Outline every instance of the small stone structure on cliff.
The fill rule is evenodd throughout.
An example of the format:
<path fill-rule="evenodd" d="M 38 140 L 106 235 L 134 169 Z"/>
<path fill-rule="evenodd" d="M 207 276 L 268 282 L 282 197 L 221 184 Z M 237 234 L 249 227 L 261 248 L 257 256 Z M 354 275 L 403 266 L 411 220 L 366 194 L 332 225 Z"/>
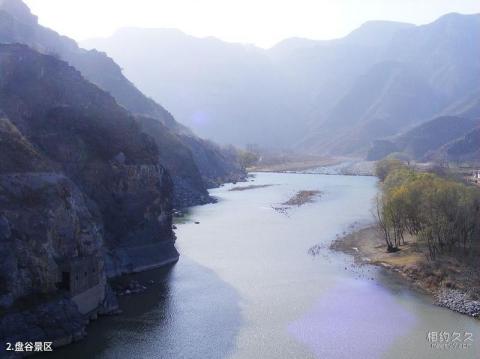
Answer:
<path fill-rule="evenodd" d="M 106 283 L 103 274 L 103 263 L 99 257 L 93 256 L 87 257 L 79 257 L 62 261 L 59 263 L 60 271 L 59 280 L 57 285 L 59 289 L 66 291 L 78 308 L 80 313 L 85 314 L 96 314 L 95 312 L 99 307 L 105 297 L 105 287 Z"/>
<path fill-rule="evenodd" d="M 59 288 L 68 291 L 70 295 L 74 296 L 83 292 L 99 284 L 99 262 L 98 258 L 92 257 L 86 257 L 82 258 L 77 258 L 60 262 L 61 276 L 59 283 Z"/>

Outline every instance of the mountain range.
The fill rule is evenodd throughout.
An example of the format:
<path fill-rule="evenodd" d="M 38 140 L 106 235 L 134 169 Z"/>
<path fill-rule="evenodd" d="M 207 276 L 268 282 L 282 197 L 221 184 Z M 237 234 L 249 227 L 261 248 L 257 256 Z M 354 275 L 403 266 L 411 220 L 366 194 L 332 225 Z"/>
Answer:
<path fill-rule="evenodd" d="M 118 61 L 130 79 L 143 91 L 166 105 L 179 121 L 205 137 L 220 142 L 240 145 L 257 144 L 264 147 L 290 149 L 307 153 L 337 155 L 366 156 L 375 141 L 399 135 L 438 117 L 447 116 L 476 117 L 480 91 L 480 15 L 463 15 L 454 13 L 448 14 L 429 24 L 420 26 L 402 23 L 379 21 L 368 22 L 345 37 L 329 41 L 320 41 L 298 38 L 286 39 L 268 50 L 249 45 L 229 43 L 213 38 L 197 38 L 172 29 L 123 28 L 108 38 L 84 41 L 83 46 L 104 51 Z"/>

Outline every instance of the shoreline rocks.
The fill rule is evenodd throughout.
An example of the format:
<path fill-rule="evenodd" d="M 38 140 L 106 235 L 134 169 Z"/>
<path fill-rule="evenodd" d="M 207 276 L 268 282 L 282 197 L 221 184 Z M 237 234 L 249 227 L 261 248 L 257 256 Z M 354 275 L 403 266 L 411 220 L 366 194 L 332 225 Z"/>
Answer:
<path fill-rule="evenodd" d="M 446 288 L 439 291 L 435 296 L 435 304 L 449 309 L 457 312 L 471 316 L 475 318 L 480 318 L 480 301 L 469 299 L 467 293 L 454 289 L 450 289 Z"/>
<path fill-rule="evenodd" d="M 132 280 L 125 284 L 119 285 L 115 288 L 115 292 L 118 296 L 122 296 L 136 294 L 141 293 L 147 290 L 147 287 L 141 284 L 137 281 L 136 280 Z"/>

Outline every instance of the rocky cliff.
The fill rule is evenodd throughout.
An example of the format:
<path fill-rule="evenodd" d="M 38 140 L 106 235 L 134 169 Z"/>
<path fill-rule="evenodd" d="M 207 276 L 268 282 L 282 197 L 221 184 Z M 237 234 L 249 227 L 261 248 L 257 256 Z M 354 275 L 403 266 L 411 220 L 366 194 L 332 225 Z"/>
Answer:
<path fill-rule="evenodd" d="M 28 7 L 20 0 L 2 0 L 0 4 L 0 42 L 7 43 L 23 43 L 45 54 L 51 54 L 66 61 L 80 71 L 85 78 L 111 94 L 118 103 L 134 114 L 156 120 L 163 126 L 152 124 L 147 121 L 141 128 L 156 128 L 152 133 L 148 133 L 160 147 L 159 161 L 171 174 L 176 195 L 174 199 L 175 205 L 180 207 L 204 203 L 210 200 L 207 192 L 208 184 L 217 183 L 219 178 L 208 178 L 212 168 L 216 169 L 220 168 L 223 174 L 222 181 L 227 181 L 233 178 L 243 177 L 245 173 L 241 167 L 224 160 L 227 156 L 222 148 L 214 146 L 204 146 L 204 141 L 197 137 L 188 129 L 175 121 L 171 114 L 158 104 L 143 94 L 123 75 L 120 67 L 104 53 L 93 50 L 89 51 L 80 48 L 74 41 L 38 24 L 36 16 L 32 15 Z M 209 162 L 196 162 L 195 151 L 199 148 L 209 156 Z M 196 179 L 199 171 L 207 175 L 202 176 L 206 181 Z M 175 143 L 175 151 L 169 146 Z M 236 158 L 229 158 L 230 161 L 236 162 Z"/>
<path fill-rule="evenodd" d="M 235 155 L 197 137 L 175 121 L 167 111 L 141 93 L 123 75 L 120 68 L 103 53 L 80 49 L 75 42 L 39 25 L 37 19 L 21 0 L 0 0 L 0 339 L 1 343 L 21 341 L 54 341 L 57 346 L 82 338 L 89 319 L 117 309 L 116 298 L 108 284 L 107 278 L 171 263 L 178 259 L 172 225 L 172 208 L 211 202 L 206 187 L 244 177 L 244 170 L 237 165 Z"/>
<path fill-rule="evenodd" d="M 178 260 L 171 220 L 173 184 L 170 176 L 159 161 L 160 153 L 154 139 L 144 133 L 138 119 L 118 104 L 113 97 L 85 79 L 77 70 L 57 58 L 39 53 L 23 45 L 0 45 L 0 336 L 2 342 L 21 340 L 48 340 L 63 344 L 82 335 L 86 319 L 111 309 L 115 302 L 106 282 L 107 277 L 154 267 Z"/>

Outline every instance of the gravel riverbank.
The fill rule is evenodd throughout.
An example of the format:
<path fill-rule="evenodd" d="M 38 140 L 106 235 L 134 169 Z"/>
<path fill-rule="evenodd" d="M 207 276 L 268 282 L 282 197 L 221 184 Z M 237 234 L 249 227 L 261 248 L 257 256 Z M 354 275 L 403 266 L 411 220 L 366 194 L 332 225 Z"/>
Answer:
<path fill-rule="evenodd" d="M 370 226 L 359 230 L 355 230 L 348 234 L 333 241 L 330 249 L 343 252 L 354 256 L 356 264 L 367 264 L 379 266 L 398 274 L 407 282 L 430 294 L 434 303 L 457 312 L 478 318 L 480 314 L 480 274 L 469 267 L 451 258 L 443 258 L 434 263 L 427 260 L 422 247 L 410 238 L 405 245 L 401 246 L 401 250 L 394 253 L 387 253 L 382 237 L 375 226 Z"/>

